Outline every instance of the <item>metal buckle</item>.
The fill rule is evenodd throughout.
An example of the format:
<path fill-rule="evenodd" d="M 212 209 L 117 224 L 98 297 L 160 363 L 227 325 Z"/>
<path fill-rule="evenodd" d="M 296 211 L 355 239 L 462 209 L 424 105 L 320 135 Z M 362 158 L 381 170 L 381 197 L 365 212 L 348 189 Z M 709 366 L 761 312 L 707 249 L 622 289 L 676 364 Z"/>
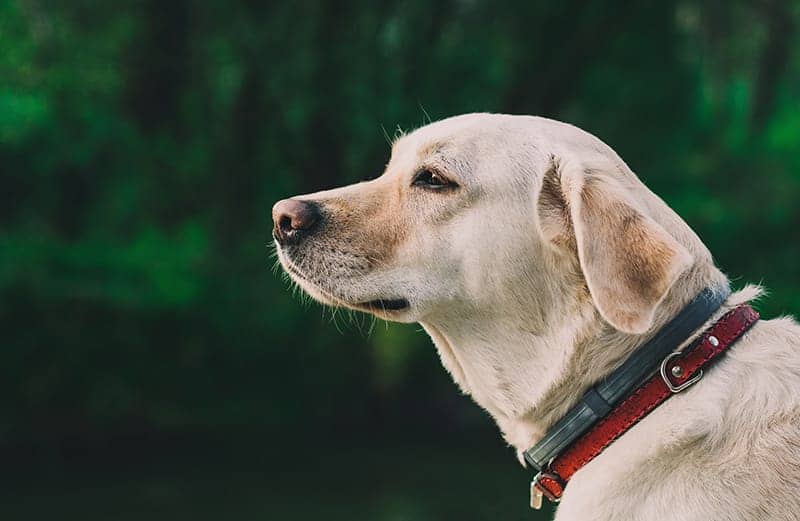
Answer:
<path fill-rule="evenodd" d="M 676 351 L 671 353 L 661 362 L 660 369 L 660 373 L 663 380 L 672 393 L 679 393 L 699 381 L 703 376 L 703 371 L 701 370 L 693 377 L 682 384 L 675 386 L 667 373 L 667 364 L 673 359 L 683 355 L 683 351 Z M 680 371 L 680 366 L 674 366 L 673 370 L 677 367 Z"/>
<path fill-rule="evenodd" d="M 560 503 L 560 498 L 552 495 L 539 481 L 543 478 L 547 478 L 557 482 L 562 489 L 567 485 L 562 478 L 557 474 L 549 471 L 552 458 L 545 467 L 534 476 L 530 486 L 530 507 L 538 511 L 542 505 L 542 497 L 546 497 L 551 502 L 556 503 Z"/>

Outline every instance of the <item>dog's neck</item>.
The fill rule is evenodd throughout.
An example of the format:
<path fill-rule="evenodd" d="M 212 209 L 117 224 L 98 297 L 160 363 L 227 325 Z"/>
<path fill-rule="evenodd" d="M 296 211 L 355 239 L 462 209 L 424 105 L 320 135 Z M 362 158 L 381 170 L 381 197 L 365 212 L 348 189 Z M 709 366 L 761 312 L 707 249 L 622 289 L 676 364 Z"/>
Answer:
<path fill-rule="evenodd" d="M 710 263 L 693 267 L 673 287 L 658 309 L 651 329 L 643 335 L 630 335 L 615 330 L 601 318 L 585 288 L 579 284 L 553 292 L 561 297 L 546 308 L 520 305 L 515 314 L 469 313 L 459 310 L 440 321 L 422 323 L 433 340 L 444 365 L 464 392 L 469 395 L 493 416 L 508 443 L 516 449 L 518 456 L 542 437 L 548 427 L 569 410 L 589 387 L 611 372 L 631 353 L 678 313 L 703 287 L 727 285 L 727 278 Z"/>

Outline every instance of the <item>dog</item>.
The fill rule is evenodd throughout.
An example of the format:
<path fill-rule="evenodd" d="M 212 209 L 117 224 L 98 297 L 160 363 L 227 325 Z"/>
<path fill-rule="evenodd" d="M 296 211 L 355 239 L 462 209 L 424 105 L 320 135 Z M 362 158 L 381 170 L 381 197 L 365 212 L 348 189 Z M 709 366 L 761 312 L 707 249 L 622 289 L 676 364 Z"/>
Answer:
<path fill-rule="evenodd" d="M 279 201 L 273 208 L 274 236 L 281 266 L 304 291 L 324 304 L 363 311 L 393 322 L 419 322 L 435 344 L 442 363 L 460 388 L 492 416 L 506 440 L 521 456 L 592 387 L 613 371 L 706 287 L 728 287 L 728 280 L 694 231 L 638 178 L 608 145 L 575 126 L 543 118 L 480 113 L 450 117 L 397 138 L 384 173 L 374 180 Z M 758 321 L 694 386 L 670 398 L 621 436 L 571 478 L 556 513 L 555 520 L 800 520 L 800 327 L 789 317 Z M 684 347 L 726 312 L 761 295 L 760 287 L 749 285 L 727 297 L 718 310 L 683 342 Z"/>

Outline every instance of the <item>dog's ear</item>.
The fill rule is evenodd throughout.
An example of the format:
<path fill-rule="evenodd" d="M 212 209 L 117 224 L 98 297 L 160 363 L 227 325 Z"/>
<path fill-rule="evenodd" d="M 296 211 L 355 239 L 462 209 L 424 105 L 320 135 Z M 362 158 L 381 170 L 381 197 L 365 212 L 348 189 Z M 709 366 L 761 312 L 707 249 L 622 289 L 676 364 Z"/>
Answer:
<path fill-rule="evenodd" d="M 603 161 L 590 167 L 554 161 L 551 169 L 544 177 L 537 199 L 537 212 L 539 228 L 544 238 L 558 248 L 569 248 L 576 255 L 587 286 L 596 307 L 607 322 L 620 331 L 641 335 L 652 326 L 655 310 L 677 278 L 691 265 L 693 259 L 689 251 L 648 215 L 627 189 L 612 175 L 616 165 L 609 161 Z"/>

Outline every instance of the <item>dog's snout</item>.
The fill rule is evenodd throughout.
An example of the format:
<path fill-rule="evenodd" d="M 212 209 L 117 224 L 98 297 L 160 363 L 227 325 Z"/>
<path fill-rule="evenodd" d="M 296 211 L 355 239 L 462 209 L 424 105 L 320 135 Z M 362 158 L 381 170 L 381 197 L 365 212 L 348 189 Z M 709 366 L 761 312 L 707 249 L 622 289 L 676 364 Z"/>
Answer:
<path fill-rule="evenodd" d="M 281 243 L 288 243 L 297 241 L 312 231 L 316 224 L 320 221 L 321 215 L 318 206 L 313 202 L 294 199 L 286 199 L 280 201 L 273 206 L 272 213 L 274 224 L 274 236 Z"/>

